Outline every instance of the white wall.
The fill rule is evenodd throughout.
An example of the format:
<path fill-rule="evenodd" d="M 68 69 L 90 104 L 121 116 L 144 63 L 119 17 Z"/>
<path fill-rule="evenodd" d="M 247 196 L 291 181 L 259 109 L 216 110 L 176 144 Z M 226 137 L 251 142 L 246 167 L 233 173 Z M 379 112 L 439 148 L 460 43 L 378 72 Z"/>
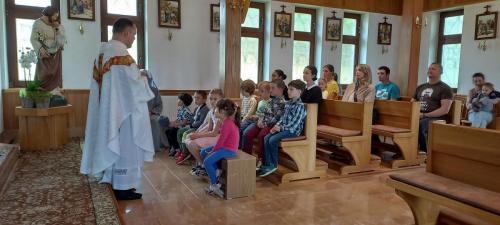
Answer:
<path fill-rule="evenodd" d="M 324 24 L 326 24 L 326 18 L 332 17 L 332 11 L 334 10 L 337 12 L 336 15 L 337 18 L 343 18 L 344 10 L 340 9 L 330 8 L 322 8 L 317 11 L 322 13 L 318 13 L 318 28 L 322 28 L 318 30 L 321 35 L 317 34 L 316 42 L 321 44 L 320 49 L 320 57 L 316 57 L 316 65 L 321 72 L 322 66 L 329 64 L 333 65 L 336 73 L 340 76 L 341 63 L 342 43 L 341 41 L 326 41 L 325 38 L 326 33 L 325 32 Z"/>
<path fill-rule="evenodd" d="M 475 25 L 476 15 L 483 13 L 485 9 L 483 7 L 488 4 L 492 6 L 491 11 L 500 11 L 500 1 L 494 1 L 485 3 L 470 5 L 464 7 L 464 22 L 462 38 L 462 44 L 460 66 L 460 73 L 458 87 L 458 94 L 467 94 L 469 90 L 473 87 L 471 75 L 476 72 L 480 72 L 484 73 L 488 82 L 491 82 L 496 85 L 496 90 L 500 89 L 500 65 L 499 61 L 500 57 L 500 34 L 497 30 L 497 38 L 486 40 L 487 48 L 485 52 L 477 48 L 479 41 L 474 41 Z"/>
<path fill-rule="evenodd" d="M 486 40 L 487 50 L 484 52 L 477 48 L 479 41 L 474 41 L 475 25 L 476 15 L 484 12 L 484 6 L 488 4 L 492 6 L 491 11 L 500 11 L 500 1 L 493 1 L 484 3 L 468 5 L 464 7 L 464 20 L 462 36 L 462 43 L 458 87 L 458 94 L 466 94 L 473 86 L 471 76 L 476 72 L 481 72 L 485 74 L 488 81 L 496 84 L 498 90 L 500 87 L 500 77 L 497 72 L 500 71 L 500 63 L 497 62 L 500 57 L 500 38 Z M 441 11 L 449 11 L 446 9 L 434 12 L 428 12 L 424 14 L 424 18 L 427 18 L 428 23 L 426 27 L 423 27 L 420 51 L 419 78 L 419 83 L 424 83 L 427 79 L 427 71 L 428 65 L 437 60 L 437 48 L 439 24 L 439 15 Z"/>
<path fill-rule="evenodd" d="M 90 87 L 90 83 L 92 76 L 92 68 L 94 59 L 98 54 L 101 41 L 101 32 L 100 13 L 95 13 L 95 21 L 69 20 L 67 13 L 67 1 L 63 0 L 60 3 L 61 22 L 66 31 L 67 43 L 63 52 L 62 66 L 63 76 L 63 87 L 67 89 L 87 89 Z M 79 30 L 80 25 L 83 25 L 84 30 L 84 34 L 82 35 Z M 100 4 L 96 4 L 96 12 L 100 12 Z"/>
<path fill-rule="evenodd" d="M 401 17 L 399 16 L 374 13 L 369 13 L 362 19 L 366 19 L 367 27 L 368 31 L 366 36 L 366 58 L 364 62 L 370 66 L 372 70 L 372 80 L 373 84 L 379 83 L 377 74 L 376 73 L 378 67 L 383 66 L 389 67 L 391 71 L 390 79 L 401 87 L 406 79 L 402 75 L 398 74 L 398 66 L 399 44 L 401 28 Z M 384 17 L 388 17 L 387 23 L 392 24 L 392 38 L 391 45 L 381 45 L 377 44 L 378 24 L 384 22 Z M 382 46 L 387 48 L 388 52 L 382 54 Z"/>
<path fill-rule="evenodd" d="M 211 89 L 219 86 L 218 80 L 219 68 L 219 32 L 210 32 L 210 4 L 218 3 L 218 0 L 183 0 L 181 4 L 182 29 L 173 29 L 167 28 L 172 32 L 173 36 L 172 42 L 167 39 L 167 29 L 158 27 L 157 12 L 158 3 L 148 4 L 148 12 L 150 13 L 149 20 L 147 25 L 149 30 L 148 45 L 148 65 L 149 69 L 156 77 L 157 83 L 160 89 Z"/>
<path fill-rule="evenodd" d="M 269 78 L 275 69 L 281 69 L 288 76 L 285 82 L 287 83 L 292 80 L 293 54 L 293 41 L 294 35 L 292 31 L 291 38 L 284 38 L 274 37 L 274 13 L 277 11 L 281 11 L 281 4 L 286 6 L 285 12 L 291 13 L 295 11 L 295 5 L 288 3 L 275 1 L 271 1 L 266 4 L 266 24 L 265 39 L 271 41 L 266 41 L 265 50 L 266 57 L 264 63 L 264 78 Z M 282 41 L 286 42 L 286 46 L 281 48 Z M 292 29 L 293 27 L 293 15 L 292 13 Z"/>
<path fill-rule="evenodd" d="M 427 82 L 427 74 L 428 68 L 430 64 L 436 61 L 437 57 L 438 34 L 439 30 L 439 21 L 440 17 L 438 12 L 427 12 L 423 14 L 424 21 L 424 25 L 427 19 L 427 25 L 422 27 L 421 38 L 420 52 L 419 61 L 418 84 L 421 84 Z"/>

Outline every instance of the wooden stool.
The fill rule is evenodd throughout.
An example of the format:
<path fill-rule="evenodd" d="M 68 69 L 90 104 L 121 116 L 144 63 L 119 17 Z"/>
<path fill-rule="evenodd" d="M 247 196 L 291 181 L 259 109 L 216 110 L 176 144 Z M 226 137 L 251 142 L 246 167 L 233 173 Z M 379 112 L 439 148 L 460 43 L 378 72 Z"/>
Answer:
<path fill-rule="evenodd" d="M 237 157 L 229 159 L 222 160 L 222 168 L 223 172 L 221 176 L 220 182 L 222 183 L 222 188 L 224 191 L 226 199 L 230 199 L 244 197 L 252 196 L 255 194 L 256 184 L 256 158 L 242 151 L 237 151 Z"/>

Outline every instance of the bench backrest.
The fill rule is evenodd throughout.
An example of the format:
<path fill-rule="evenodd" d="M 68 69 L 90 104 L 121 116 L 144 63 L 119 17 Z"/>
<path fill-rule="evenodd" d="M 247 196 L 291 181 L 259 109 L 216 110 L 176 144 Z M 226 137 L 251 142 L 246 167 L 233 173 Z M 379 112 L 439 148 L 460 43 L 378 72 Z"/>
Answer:
<path fill-rule="evenodd" d="M 446 124 L 432 123 L 429 132 L 429 149 L 427 161 L 427 171 L 435 174 L 496 192 L 500 192 L 500 131 L 486 129 L 482 129 Z"/>
<path fill-rule="evenodd" d="M 461 118 L 462 114 L 463 104 L 461 100 L 453 100 L 451 107 L 446 119 L 447 123 L 456 125 L 460 125 Z"/>
<path fill-rule="evenodd" d="M 379 114 L 379 119 L 378 124 L 383 125 L 400 128 L 409 129 L 413 132 L 418 132 L 419 118 L 420 104 L 419 102 L 403 101 L 376 100 L 374 106 Z"/>
<path fill-rule="evenodd" d="M 318 104 L 305 104 L 306 106 L 307 114 L 304 122 L 304 129 L 303 133 L 305 137 L 306 135 L 307 140 L 313 141 L 316 142 L 317 134 L 317 128 L 318 108 Z"/>
<path fill-rule="evenodd" d="M 356 130 L 362 131 L 363 136 L 371 134 L 371 130 L 373 107 L 373 103 L 348 102 L 336 100 L 323 100 L 319 107 L 318 124 L 321 124 L 343 129 Z"/>

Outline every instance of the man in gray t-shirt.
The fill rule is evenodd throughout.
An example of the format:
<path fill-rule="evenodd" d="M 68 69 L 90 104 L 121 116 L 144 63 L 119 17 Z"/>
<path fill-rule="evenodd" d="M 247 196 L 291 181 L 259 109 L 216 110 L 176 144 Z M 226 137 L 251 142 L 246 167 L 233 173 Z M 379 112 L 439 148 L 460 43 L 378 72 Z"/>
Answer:
<path fill-rule="evenodd" d="M 444 120 L 449 112 L 452 102 L 453 94 L 451 89 L 448 85 L 441 81 L 442 67 L 439 63 L 433 63 L 429 66 L 428 73 L 429 81 L 417 87 L 416 92 L 413 98 L 416 100 L 421 102 L 419 131 L 419 150 L 427 151 L 428 124 L 434 120 Z"/>

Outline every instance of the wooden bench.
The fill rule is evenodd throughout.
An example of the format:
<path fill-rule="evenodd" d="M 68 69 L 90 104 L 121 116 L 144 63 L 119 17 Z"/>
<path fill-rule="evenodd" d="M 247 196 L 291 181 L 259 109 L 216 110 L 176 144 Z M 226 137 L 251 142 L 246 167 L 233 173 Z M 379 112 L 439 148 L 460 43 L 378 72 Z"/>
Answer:
<path fill-rule="evenodd" d="M 392 175 L 387 181 L 388 185 L 396 189 L 396 193 L 404 199 L 411 208 L 417 225 L 428 224 L 435 224 L 438 217 L 443 208 L 454 211 L 459 215 L 464 215 L 494 224 L 500 224 L 500 132 L 496 131 L 459 126 L 435 122 L 430 125 L 429 142 L 429 150 L 426 171 L 408 174 Z"/>
<path fill-rule="evenodd" d="M 488 129 L 499 130 L 500 130 L 500 103 L 498 103 L 494 106 L 493 115 L 493 119 L 491 123 L 487 126 Z"/>
<path fill-rule="evenodd" d="M 400 153 L 403 158 L 390 161 L 390 166 L 393 168 L 397 168 L 406 166 L 419 165 L 425 161 L 425 156 L 418 154 L 418 139 L 420 102 L 397 101 L 375 100 L 375 107 L 379 113 L 379 120 L 377 124 L 372 126 L 372 132 L 373 134 L 391 138 L 395 145 L 395 148 L 385 148 L 389 150 L 396 150 L 396 153 Z M 388 144 L 384 144 L 372 141 L 372 146 L 383 148 Z M 381 144 L 378 146 L 375 144 Z"/>
<path fill-rule="evenodd" d="M 256 158 L 242 151 L 237 151 L 237 157 L 233 158 L 227 159 L 222 160 L 221 165 L 222 171 L 221 179 L 220 179 L 225 196 L 226 199 L 231 199 L 236 198 L 253 196 L 255 194 L 256 184 L 256 171 L 255 173 Z"/>
<path fill-rule="evenodd" d="M 447 123 L 458 125 L 460 125 L 462 116 L 462 110 L 464 103 L 460 100 L 455 99 L 453 101 L 446 119 Z M 401 96 L 401 101 L 414 101 L 413 98 L 406 96 Z"/>
<path fill-rule="evenodd" d="M 304 129 L 304 136 L 300 136 L 295 138 L 284 139 L 280 144 L 279 165 L 277 171 L 265 178 L 274 183 L 279 184 L 289 183 L 293 181 L 318 178 L 322 178 L 326 175 L 327 167 L 326 163 L 316 159 L 316 154 L 317 130 L 318 104 L 306 104 L 307 115 L 305 120 Z"/>
<path fill-rule="evenodd" d="M 380 166 L 380 160 L 372 160 L 371 151 L 371 139 L 373 103 L 361 103 L 347 102 L 335 100 L 324 100 L 320 107 L 319 119 L 317 135 L 318 137 L 342 143 L 342 148 L 325 149 L 318 145 L 318 154 L 319 158 L 328 163 L 330 168 L 338 170 L 341 175 L 367 171 L 371 171 Z M 348 153 L 352 159 L 353 163 L 347 163 L 329 159 L 332 152 L 341 152 Z"/>

